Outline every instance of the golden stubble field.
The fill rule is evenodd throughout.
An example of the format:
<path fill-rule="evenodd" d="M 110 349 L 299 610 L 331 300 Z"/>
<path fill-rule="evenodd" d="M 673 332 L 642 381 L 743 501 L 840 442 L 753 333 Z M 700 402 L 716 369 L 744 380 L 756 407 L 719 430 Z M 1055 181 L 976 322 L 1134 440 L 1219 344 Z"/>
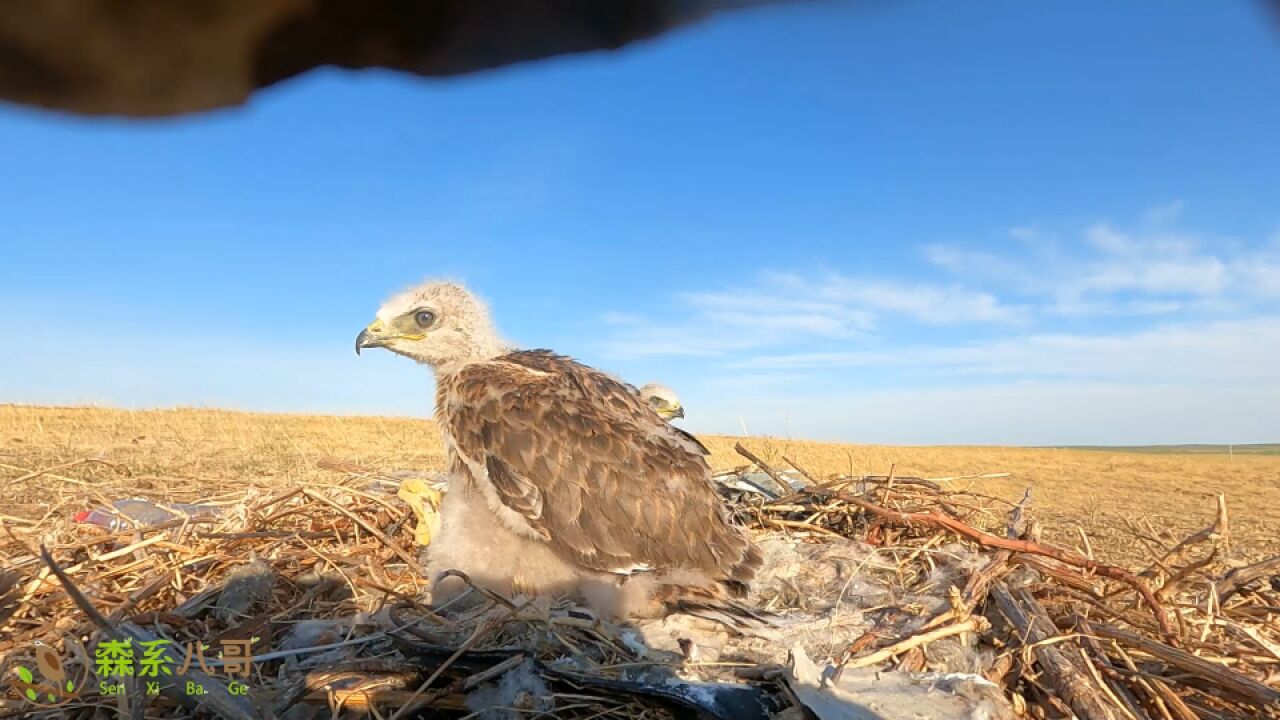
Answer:
<path fill-rule="evenodd" d="M 301 484 L 335 483 L 335 474 L 316 465 L 321 459 L 337 459 L 378 469 L 440 469 L 443 449 L 434 423 L 424 419 L 261 414 L 199 409 L 129 411 L 116 409 L 0 406 L 0 523 L 31 530 L 70 520 L 101 482 L 102 489 L 167 500 L 191 501 L 241 494 L 249 485 L 273 491 Z M 739 439 L 764 460 L 785 468 L 784 455 L 816 474 L 886 474 L 892 464 L 897 474 L 934 478 L 1009 472 L 1009 477 L 946 481 L 1010 500 L 1018 500 L 1027 486 L 1033 490 L 1032 516 L 1042 524 L 1045 540 L 1083 550 L 1085 536 L 1099 558 L 1145 566 L 1154 550 L 1212 522 L 1217 493 L 1227 495 L 1233 541 L 1241 560 L 1280 552 L 1280 456 L 1150 453 L 993 447 L 912 447 L 835 444 L 783 439 L 703 436 L 717 470 L 746 464 L 732 448 Z M 60 470 L 55 467 L 88 458 L 102 459 L 112 464 L 82 463 Z M 52 470 L 31 478 L 34 471 Z"/>

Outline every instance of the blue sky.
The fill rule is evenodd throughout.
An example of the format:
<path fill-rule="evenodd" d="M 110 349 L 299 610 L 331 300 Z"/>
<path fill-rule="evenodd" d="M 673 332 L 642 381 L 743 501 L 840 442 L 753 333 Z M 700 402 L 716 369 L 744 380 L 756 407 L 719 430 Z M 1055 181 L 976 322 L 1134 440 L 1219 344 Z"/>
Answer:
<path fill-rule="evenodd" d="M 619 52 L 579 56 L 446 81 L 424 81 L 385 72 L 320 71 L 262 94 L 244 108 L 176 120 L 137 122 L 75 118 L 0 105 L 0 334 L 0 402 L 95 403 L 133 407 L 201 405 L 304 412 L 430 414 L 432 384 L 425 370 L 383 352 L 354 357 L 351 340 L 387 295 L 425 277 L 462 278 L 489 299 L 503 332 L 522 345 L 553 347 L 639 383 L 662 379 L 683 396 L 689 429 L 871 442 L 1044 444 L 1280 441 L 1280 25 L 1251 2 L 914 2 L 796 5 L 728 15 Z"/>

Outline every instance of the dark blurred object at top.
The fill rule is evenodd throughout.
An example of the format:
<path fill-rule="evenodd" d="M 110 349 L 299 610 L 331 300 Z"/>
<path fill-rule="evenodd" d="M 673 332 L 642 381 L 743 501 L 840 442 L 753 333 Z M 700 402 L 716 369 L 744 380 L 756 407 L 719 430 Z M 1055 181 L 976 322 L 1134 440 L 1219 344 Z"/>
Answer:
<path fill-rule="evenodd" d="M 617 48 L 700 19 L 716 11 L 768 4 L 770 0 L 293 0 L 204 0 L 197 2 L 154 0 L 20 0 L 0 3 L 0 99 L 89 115 L 166 116 L 239 105 L 260 89 L 326 64 L 350 68 L 387 67 L 426 76 L 456 75 L 570 53 Z"/>

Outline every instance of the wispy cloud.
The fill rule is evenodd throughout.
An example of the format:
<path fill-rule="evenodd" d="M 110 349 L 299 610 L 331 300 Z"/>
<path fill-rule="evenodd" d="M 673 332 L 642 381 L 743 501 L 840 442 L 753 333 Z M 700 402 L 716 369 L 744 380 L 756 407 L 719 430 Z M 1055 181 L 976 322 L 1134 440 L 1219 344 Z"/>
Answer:
<path fill-rule="evenodd" d="M 1102 257 L 1087 264 L 1085 275 L 1068 290 L 1080 293 L 1111 293 L 1134 291 L 1149 295 L 1207 297 L 1221 294 L 1228 283 L 1228 264 L 1219 256 L 1202 251 L 1197 238 L 1162 235 L 1145 236 L 1123 233 L 1106 223 L 1089 228 L 1085 235 L 1088 242 L 1100 251 Z"/>
<path fill-rule="evenodd" d="M 1124 317 L 1167 324 L 1192 318 L 1221 319 L 1274 310 L 1280 295 L 1280 242 L 1251 244 L 1178 229 L 1185 205 L 1177 201 L 1141 212 L 1130 227 L 1098 221 L 1063 234 L 1039 224 L 1012 228 L 1007 241 L 979 249 L 958 244 L 931 244 L 920 248 L 920 256 L 935 272 L 919 271 L 913 274 L 929 280 L 856 276 L 833 270 L 811 273 L 788 270 L 762 271 L 754 281 L 735 287 L 675 293 L 666 307 L 644 315 L 605 314 L 611 330 L 601 344 L 606 355 L 717 357 L 796 346 L 849 359 L 868 357 L 866 348 L 892 334 L 891 329 L 906 324 L 928 332 L 930 328 L 1001 328 L 1042 334 L 1057 319 Z M 808 345 L 845 345 L 837 351 Z"/>
<path fill-rule="evenodd" d="M 1186 201 L 1179 199 L 1166 203 L 1152 206 L 1145 209 L 1140 215 L 1140 219 L 1143 225 L 1151 227 L 1160 227 L 1169 225 L 1180 220 L 1186 207 Z"/>
<path fill-rule="evenodd" d="M 932 244 L 924 247 L 921 252 L 928 262 L 957 275 L 987 279 L 1002 279 L 1006 282 L 1014 282 L 1025 276 L 1027 269 L 1024 264 L 1012 259 L 989 252 L 968 249 L 950 245 Z M 1026 238 L 1033 231 L 1023 228 L 1015 228 L 1011 233 L 1023 233 Z"/>
<path fill-rule="evenodd" d="M 814 341 L 855 341 L 871 334 L 887 320 L 905 320 L 927 325 L 1014 324 L 1026 318 L 1026 308 L 1004 304 L 992 294 L 973 291 L 956 284 L 905 283 L 852 277 L 832 272 L 813 277 L 793 272 L 765 271 L 750 285 L 733 289 L 677 293 L 664 312 L 645 317 L 609 312 L 602 316 L 614 333 L 602 343 L 604 351 L 613 356 L 672 355 L 711 357 L 739 351 Z"/>
<path fill-rule="evenodd" d="M 1280 363 L 1275 363 L 1274 348 L 1280 348 L 1280 317 L 1261 318 L 1191 324 L 1172 324 L 1133 332 L 1090 335 L 1047 333 L 968 345 L 948 346 L 916 345 L 866 351 L 801 353 L 761 355 L 732 362 L 731 367 L 750 371 L 849 368 L 882 366 L 923 368 L 933 372 L 1048 379 L 1083 378 L 1141 383 L 1191 381 L 1208 383 L 1280 382 Z"/>
<path fill-rule="evenodd" d="M 952 444 L 1019 444 L 1026 445 L 1275 442 L 1280 419 L 1280 386 L 1173 384 L 1144 384 L 1086 381 L 1056 382 L 1022 381 L 927 387 L 894 387 L 861 391 L 831 391 L 820 395 L 789 392 L 751 395 L 748 403 L 722 403 L 708 407 L 694 405 L 691 410 L 707 428 L 734 433 L 743 425 L 758 434 L 867 443 Z"/>
<path fill-rule="evenodd" d="M 1228 240 L 1182 228 L 1183 203 L 1172 203 L 1138 213 L 1130 224 L 1096 221 L 1063 231 L 1046 222 L 1023 226 L 979 245 L 933 244 L 918 248 L 919 264 L 897 267 L 895 276 L 860 277 L 835 269 L 814 273 L 783 269 L 765 271 L 741 286 L 677 293 L 667 308 L 613 322 L 605 342 L 612 355 L 681 355 L 692 359 L 678 369 L 696 378 L 689 390 L 703 428 L 732 428 L 744 420 L 756 431 L 849 439 L 1030 442 L 1133 442 L 1268 439 L 1280 411 L 1262 400 L 1280 396 L 1280 237 L 1262 241 Z M 972 437 L 956 435 L 960 427 L 975 427 Z"/>
<path fill-rule="evenodd" d="M 1180 313 L 1224 314 L 1267 307 L 1280 297 L 1280 246 L 1241 242 L 1176 228 L 1185 206 L 1177 202 L 1146 209 L 1131 228 L 1101 221 L 1084 227 L 1062 240 L 1038 226 L 1014 228 L 1009 234 L 1017 241 L 1002 254 L 955 244 L 926 246 L 921 254 L 931 265 L 958 278 L 968 278 L 999 289 L 1004 295 L 1023 299 L 1033 312 L 1043 317 L 1132 316 L 1160 316 Z"/>
<path fill-rule="evenodd" d="M 1239 283 L 1243 292 L 1257 299 L 1269 301 L 1280 301 L 1280 234 L 1277 234 L 1270 247 L 1257 251 L 1249 256 L 1233 260 L 1227 268 L 1233 280 Z"/>
<path fill-rule="evenodd" d="M 928 324 L 941 325 L 1019 322 L 1025 317 L 1025 308 L 1006 304 L 988 292 L 970 290 L 959 284 L 908 283 L 852 277 L 832 272 L 815 279 L 789 273 L 770 273 L 766 276 L 772 283 L 800 296 L 807 295 L 833 303 L 847 312 L 860 313 L 869 317 L 896 316 Z"/>

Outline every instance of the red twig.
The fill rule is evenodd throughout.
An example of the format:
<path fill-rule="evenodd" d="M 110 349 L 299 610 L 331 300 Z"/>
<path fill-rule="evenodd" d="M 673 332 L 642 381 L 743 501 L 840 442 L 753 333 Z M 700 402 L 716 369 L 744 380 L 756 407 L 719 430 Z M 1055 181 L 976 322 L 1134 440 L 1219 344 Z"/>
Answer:
<path fill-rule="evenodd" d="M 1165 641 L 1177 645 L 1178 637 L 1171 626 L 1162 605 L 1146 582 L 1134 574 L 1121 568 L 1096 561 L 1069 551 L 1028 540 L 1012 538 L 1002 538 L 977 529 L 961 521 L 936 511 L 907 513 L 887 508 L 844 493 L 831 493 L 839 499 L 880 517 L 909 525 L 920 523 L 944 529 L 973 541 L 982 546 L 1047 557 L 1069 565 L 1087 570 L 1097 575 L 1128 584 L 1138 592 L 1151 609 Z"/>

